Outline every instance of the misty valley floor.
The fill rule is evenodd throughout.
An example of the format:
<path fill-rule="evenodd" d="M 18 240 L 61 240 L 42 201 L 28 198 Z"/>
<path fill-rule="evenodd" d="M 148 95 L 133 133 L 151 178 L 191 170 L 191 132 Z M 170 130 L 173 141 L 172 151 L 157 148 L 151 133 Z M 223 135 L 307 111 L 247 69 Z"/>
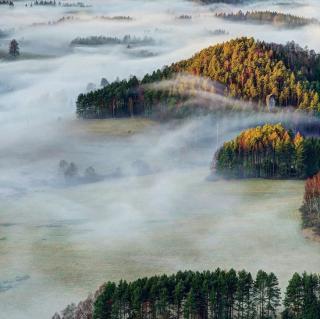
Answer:
<path fill-rule="evenodd" d="M 300 204 L 303 191 L 303 182 L 293 181 L 271 181 L 259 180 L 206 182 L 205 178 L 208 172 L 206 168 L 195 168 L 191 170 L 171 170 L 165 173 L 134 177 L 30 194 L 15 201 L 4 201 L 1 210 L 1 228 L 0 255 L 1 282 L 18 276 L 29 275 L 30 279 L 20 282 L 11 289 L 0 295 L 0 306 L 3 314 L 18 314 L 23 309 L 38 318 L 63 307 L 66 303 L 80 299 L 106 280 L 132 279 L 157 273 L 170 273 L 183 269 L 201 270 L 221 267 L 241 269 L 245 268 L 253 272 L 260 268 L 278 273 L 283 286 L 294 271 L 317 271 L 320 260 L 320 245 L 304 239 L 301 233 L 297 209 Z M 70 215 L 53 218 L 53 211 L 63 206 L 67 209 L 69 204 Z M 19 299 L 19 307 L 11 303 L 12 299 Z"/>
<path fill-rule="evenodd" d="M 189 58 L 203 48 L 235 38 L 245 36 L 269 42 L 284 43 L 291 40 L 320 52 L 319 24 L 295 29 L 282 29 L 269 25 L 254 25 L 217 19 L 216 11 L 238 11 L 240 6 L 217 4 L 209 8 L 193 1 L 90 0 L 91 7 L 71 7 L 25 6 L 25 1 L 15 1 L 15 7 L 1 6 L 0 15 L 0 96 L 0 317 L 8 319 L 46 319 L 72 302 L 78 303 L 107 280 L 130 279 L 187 269 L 198 270 L 221 268 L 245 269 L 255 273 L 259 268 L 276 273 L 283 288 L 293 272 L 319 272 L 320 258 L 320 244 L 303 238 L 299 209 L 303 200 L 304 181 L 240 180 L 210 182 L 206 180 L 214 153 L 223 142 L 235 137 L 241 130 L 266 122 L 282 122 L 278 114 L 228 113 L 221 119 L 202 117 L 166 124 L 144 119 L 79 121 L 76 117 L 76 100 L 79 93 L 100 87 L 101 79 L 106 78 L 110 82 L 135 75 L 139 77 L 177 61 Z M 296 15 L 320 19 L 320 1 L 269 0 L 265 1 L 245 1 L 241 6 L 243 12 L 254 10 L 284 11 Z M 121 178 L 108 179 L 95 183 L 69 185 L 57 171 L 60 160 L 75 161 L 82 175 L 86 168 L 93 166 L 98 174 L 109 176 L 119 169 L 123 173 Z M 71 41 L 79 37 L 101 36 L 122 38 L 128 35 L 139 38 L 150 37 L 155 40 L 154 44 L 128 48 L 124 45 L 70 46 Z M 20 59 L 6 59 L 10 42 L 14 37 L 20 44 Z M 134 164 L 138 159 L 150 167 L 152 173 L 141 177 Z M 110 18 L 129 15 L 133 20 Z M 192 15 L 192 19 L 177 19 L 183 15 Z M 227 31 L 219 35 L 212 35 L 221 29 Z"/>

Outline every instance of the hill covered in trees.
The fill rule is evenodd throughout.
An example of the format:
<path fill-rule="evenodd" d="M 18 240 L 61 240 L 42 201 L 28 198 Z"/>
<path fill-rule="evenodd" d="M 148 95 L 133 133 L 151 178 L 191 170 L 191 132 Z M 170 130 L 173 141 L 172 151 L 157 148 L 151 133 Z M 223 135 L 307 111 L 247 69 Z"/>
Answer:
<path fill-rule="evenodd" d="M 213 167 L 217 173 L 225 177 L 240 178 L 303 178 L 312 176 L 320 170 L 320 140 L 313 138 L 304 138 L 299 132 L 295 134 L 285 129 L 281 124 L 273 125 L 266 124 L 266 125 L 248 129 L 244 131 L 233 140 L 226 143 L 216 152 Z"/>
<path fill-rule="evenodd" d="M 256 41 L 252 38 L 240 38 L 209 47 L 199 52 L 189 59 L 178 62 L 146 75 L 140 80 L 134 76 L 127 80 L 117 81 L 110 84 L 102 89 L 79 95 L 76 103 L 78 116 L 84 118 L 102 118 L 141 115 L 148 116 L 159 116 L 159 114 L 170 114 L 176 116 L 184 116 L 197 110 L 208 111 L 203 103 L 195 100 L 192 105 L 185 106 L 186 100 L 200 92 L 215 92 L 229 97 L 253 102 L 260 107 L 264 107 L 269 96 L 273 96 L 276 106 L 283 107 L 289 106 L 314 112 L 319 112 L 320 108 L 319 96 L 320 90 L 320 55 L 311 50 L 303 49 L 296 44 L 291 42 L 285 45 Z M 180 73 L 192 75 L 187 81 L 175 80 Z M 164 80 L 170 81 L 165 85 L 153 85 Z M 218 88 L 212 85 L 212 81 L 219 84 Z"/>
<path fill-rule="evenodd" d="M 292 28 L 301 27 L 312 24 L 319 24 L 319 21 L 316 19 L 307 18 L 293 15 L 291 14 L 280 13 L 275 11 L 248 11 L 244 12 L 240 10 L 235 13 L 217 13 L 216 17 L 231 21 L 239 22 L 240 21 L 253 23 L 266 24 L 272 24 L 281 27 Z"/>
<path fill-rule="evenodd" d="M 214 272 L 208 271 L 202 272 L 182 271 L 170 276 L 165 275 L 139 279 L 132 282 L 121 281 L 118 283 L 108 282 L 97 291 L 95 295 L 82 302 L 78 306 L 70 305 L 62 313 L 62 317 L 58 314 L 54 315 L 53 319 L 69 318 L 74 319 L 107 319 L 111 318 L 116 319 L 138 318 L 143 319 L 173 318 L 180 319 L 207 319 L 211 318 L 222 319 L 268 319 L 279 318 L 279 307 L 281 303 L 281 294 L 277 277 L 274 273 L 270 273 L 260 270 L 254 279 L 251 273 L 244 270 L 237 272 L 233 269 L 225 271 L 218 268 Z M 289 282 L 283 302 L 284 308 L 282 319 L 319 318 L 320 314 L 320 280 L 318 275 L 305 273 L 301 275 L 295 273 Z"/>

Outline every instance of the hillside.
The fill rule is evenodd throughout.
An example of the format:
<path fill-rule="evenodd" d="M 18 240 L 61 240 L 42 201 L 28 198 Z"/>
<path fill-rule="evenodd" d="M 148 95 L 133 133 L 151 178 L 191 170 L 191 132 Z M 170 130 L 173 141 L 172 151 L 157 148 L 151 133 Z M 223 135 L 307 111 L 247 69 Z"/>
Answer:
<path fill-rule="evenodd" d="M 214 92 L 230 97 L 253 102 L 262 108 L 272 96 L 275 106 L 284 107 L 289 106 L 314 112 L 318 112 L 320 108 L 319 98 L 320 86 L 320 55 L 311 50 L 306 50 L 291 42 L 285 45 L 257 41 L 252 38 L 240 38 L 212 46 L 202 50 L 189 59 L 178 62 L 146 75 L 140 80 L 134 76 L 128 80 L 116 81 L 98 90 L 79 95 L 77 101 L 77 113 L 80 118 L 97 118 L 118 117 L 140 115 L 156 117 L 167 113 L 173 116 L 185 116 L 196 111 L 207 111 L 202 100 L 194 101 L 186 106 L 184 103 L 191 97 L 205 91 L 210 93 Z M 152 85 L 164 80 L 175 80 L 162 85 Z M 176 76 L 181 74 L 187 74 L 193 76 L 186 78 Z"/>

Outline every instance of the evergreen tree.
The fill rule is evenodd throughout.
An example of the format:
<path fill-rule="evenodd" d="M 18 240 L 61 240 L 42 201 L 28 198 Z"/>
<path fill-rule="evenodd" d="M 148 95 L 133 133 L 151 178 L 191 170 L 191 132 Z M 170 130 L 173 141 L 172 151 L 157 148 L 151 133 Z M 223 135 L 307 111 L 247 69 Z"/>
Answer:
<path fill-rule="evenodd" d="M 286 307 L 285 314 L 288 318 L 297 319 L 302 319 L 303 301 L 303 285 L 301 276 L 297 273 L 296 272 L 290 280 L 285 294 L 284 305 Z"/>
<path fill-rule="evenodd" d="M 94 319 L 102 319 L 111 318 L 113 299 L 116 288 L 116 284 L 114 283 L 108 282 L 105 287 L 105 288 L 102 293 L 97 299 L 94 305 Z"/>
<path fill-rule="evenodd" d="M 281 293 L 278 280 L 274 273 L 270 273 L 267 278 L 266 285 L 267 287 L 266 292 L 267 296 L 266 313 L 266 318 L 270 319 L 272 318 L 276 318 L 277 316 L 277 310 L 281 303 L 280 304 L 281 297 Z"/>

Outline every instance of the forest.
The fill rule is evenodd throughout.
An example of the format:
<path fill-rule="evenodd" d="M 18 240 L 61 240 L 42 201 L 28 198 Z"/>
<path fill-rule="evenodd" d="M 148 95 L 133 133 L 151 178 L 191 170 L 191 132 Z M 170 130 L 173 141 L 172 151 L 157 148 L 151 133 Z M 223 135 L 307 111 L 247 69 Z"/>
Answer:
<path fill-rule="evenodd" d="M 268 97 L 272 96 L 277 107 L 285 107 L 289 106 L 318 114 L 320 107 L 319 95 L 320 91 L 320 55 L 312 50 L 303 49 L 293 42 L 284 45 L 264 42 L 244 37 L 218 44 L 202 50 L 189 59 L 159 69 L 151 74 L 147 74 L 140 80 L 134 76 L 127 80 L 116 81 L 101 89 L 84 94 L 79 95 L 76 103 L 77 115 L 82 118 L 101 118 L 131 116 L 137 115 L 158 117 L 162 114 L 170 114 L 174 116 L 186 116 L 200 109 L 207 111 L 205 106 L 199 101 L 195 104 L 186 106 L 185 102 L 197 92 L 213 92 L 253 103 L 259 108 L 263 109 L 267 106 Z M 192 76 L 187 81 L 175 81 L 178 74 L 188 74 Z M 153 85 L 164 80 L 175 80 L 168 86 Z M 218 84 L 218 88 L 211 85 L 210 80 Z"/>
<path fill-rule="evenodd" d="M 320 140 L 313 137 L 304 137 L 298 132 L 294 135 L 292 131 L 286 129 L 280 124 L 273 125 L 265 124 L 266 125 L 250 128 L 242 132 L 234 139 L 225 143 L 217 152 L 213 161 L 212 170 L 225 177 L 234 178 L 294 178 L 301 179 L 312 176 L 320 171 Z"/>
<path fill-rule="evenodd" d="M 129 46 L 135 45 L 153 45 L 155 42 L 153 38 L 144 36 L 146 37 L 141 38 L 134 36 L 129 35 L 125 35 L 123 38 L 113 37 L 100 36 L 80 37 L 73 39 L 70 44 L 72 46 L 80 45 L 85 46 L 106 45 L 112 45 L 121 44 Z"/>
<path fill-rule="evenodd" d="M 320 234 L 320 172 L 312 177 L 308 178 L 305 184 L 305 189 L 303 205 L 300 209 L 302 215 L 303 227 L 306 228 L 311 228 L 318 234 Z"/>
<path fill-rule="evenodd" d="M 243 21 L 253 23 L 257 23 L 261 24 L 268 23 L 273 24 L 279 26 L 290 28 L 301 27 L 312 24 L 319 24 L 318 19 L 306 18 L 289 14 L 281 13 L 274 11 L 248 11 L 244 12 L 240 10 L 235 13 L 217 13 L 215 17 L 221 18 L 232 21 Z"/>
<path fill-rule="evenodd" d="M 286 289 L 283 302 L 277 276 L 273 273 L 268 273 L 259 269 L 254 279 L 251 273 L 244 270 L 237 272 L 233 269 L 226 271 L 218 268 L 214 271 L 195 272 L 191 271 L 180 271 L 173 275 L 164 275 L 138 279 L 132 282 L 122 280 L 118 283 L 108 282 L 99 289 L 95 295 L 82 302 L 78 306 L 70 305 L 60 315 L 56 313 L 52 319 L 74 318 L 78 319 L 83 318 L 106 319 L 110 318 L 119 319 L 133 318 L 148 319 L 164 318 L 205 319 L 266 319 L 279 318 L 279 314 L 284 319 L 315 319 L 320 318 L 320 279 L 318 275 L 303 273 L 302 275 L 295 273 L 290 280 Z M 284 306 L 283 310 L 280 314 L 280 304 Z"/>

